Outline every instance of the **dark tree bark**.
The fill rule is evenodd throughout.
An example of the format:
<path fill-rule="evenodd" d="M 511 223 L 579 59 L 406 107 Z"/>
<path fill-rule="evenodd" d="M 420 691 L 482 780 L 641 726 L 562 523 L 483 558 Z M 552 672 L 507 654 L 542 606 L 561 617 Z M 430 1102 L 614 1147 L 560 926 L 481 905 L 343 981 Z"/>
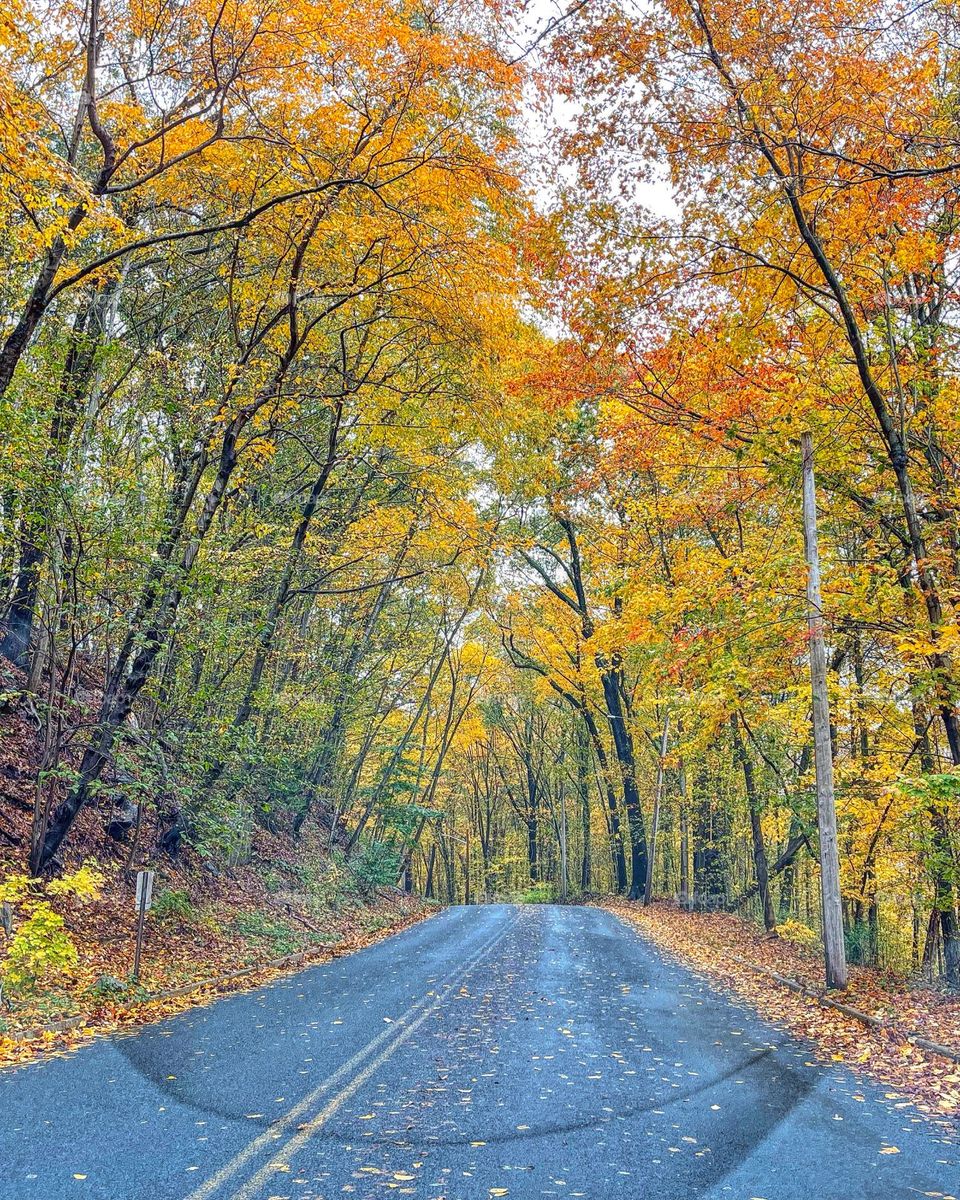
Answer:
<path fill-rule="evenodd" d="M 615 653 L 609 657 L 599 652 L 595 656 L 604 694 L 606 714 L 611 733 L 620 773 L 631 848 L 631 865 L 630 898 L 637 899 L 643 894 L 647 866 L 647 845 L 643 814 L 636 777 L 636 760 L 632 736 L 629 725 L 629 703 L 625 693 L 621 658 Z M 570 518 L 557 517 L 557 523 L 566 537 L 569 562 L 561 564 L 573 594 L 557 583 L 545 566 L 532 555 L 524 551 L 523 558 L 538 574 L 550 592 L 575 612 L 579 619 L 584 642 L 590 642 L 594 633 L 594 623 L 590 612 L 583 575 L 583 567 L 576 530 Z M 553 550 L 547 550 L 553 563 L 561 561 Z M 551 680 L 551 684 L 561 695 L 564 690 Z M 550 678 L 549 673 L 540 667 L 540 673 Z M 533 660 L 526 658 L 527 665 L 533 665 Z"/>
<path fill-rule="evenodd" d="M 582 893 L 590 892 L 592 880 L 592 849 L 590 799 L 589 766 L 590 746 L 588 732 L 582 722 L 576 724 L 576 748 L 575 753 L 576 783 L 580 806 L 582 852 L 580 878 L 580 889 Z"/>
<path fill-rule="evenodd" d="M 760 897 L 765 928 L 769 933 L 776 929 L 776 921 L 769 884 L 768 861 L 761 828 L 761 803 L 757 791 L 753 764 L 742 738 L 739 719 L 735 714 L 731 722 L 734 753 L 743 773 L 750 818 L 753 858 L 757 890 Z"/>
<path fill-rule="evenodd" d="M 51 416 L 43 465 L 22 498 L 16 570 L 10 603 L 6 613 L 4 634 L 0 642 L 0 653 L 25 670 L 29 662 L 31 642 L 36 616 L 41 572 L 46 553 L 50 508 L 63 478 L 68 448 L 79 413 L 93 377 L 97 351 L 102 339 L 106 309 L 115 290 L 108 287 L 81 306 L 74 319 L 54 410 Z"/>
<path fill-rule="evenodd" d="M 853 302 L 804 203 L 804 178 L 793 151 L 781 145 L 777 134 L 763 127 L 715 42 L 709 20 L 700 3 L 695 5 L 694 14 L 703 37 L 707 55 L 729 96 L 744 133 L 780 185 L 782 195 L 801 240 L 820 273 L 826 293 L 835 305 L 865 398 L 874 415 L 887 461 L 895 479 L 904 525 L 897 532 L 898 539 L 908 548 L 910 571 L 898 572 L 902 587 L 920 592 L 926 614 L 932 650 L 926 658 L 936 688 L 934 706 L 946 735 L 952 766 L 960 766 L 960 725 L 954 703 L 956 689 L 955 666 L 948 651 L 943 648 L 944 607 L 935 565 L 937 556 L 929 552 L 926 542 L 927 530 L 917 502 L 911 474 L 910 446 L 903 434 L 903 416 L 884 391 L 872 364 L 868 340 Z M 955 885 L 948 870 L 940 873 L 935 883 L 944 939 L 947 978 L 960 986 L 960 926 Z M 933 822 L 938 859 L 950 863 L 949 833 L 935 818 Z M 811 159 L 815 151 L 807 149 L 806 158 Z"/>
<path fill-rule="evenodd" d="M 153 570 L 141 601 L 140 610 L 132 623 L 118 659 L 108 677 L 93 735 L 83 754 L 77 780 L 55 811 L 31 858 L 31 868 L 36 875 L 51 863 L 79 813 L 88 802 L 96 784 L 109 761 L 115 737 L 127 718 L 137 697 L 148 679 L 179 608 L 185 584 L 202 542 L 219 508 L 237 461 L 237 438 L 242 427 L 234 419 L 222 441 L 219 467 L 206 497 L 193 535 L 170 580 L 165 580 L 162 568 Z M 158 561 L 168 563 L 172 555 L 158 555 Z M 182 513 L 181 530 L 186 519 L 187 510 Z"/>
<path fill-rule="evenodd" d="M 351 692 L 357 670 L 369 648 L 376 627 L 410 547 L 415 529 L 415 524 L 410 527 L 393 561 L 391 576 L 380 585 L 373 603 L 364 618 L 361 631 L 353 641 L 338 671 L 339 678 L 334 696 L 330 717 L 323 730 L 307 783 L 303 806 L 294 818 L 294 835 L 299 836 L 322 791 L 329 797 L 332 793 L 346 729 Z M 339 817 L 331 802 L 331 843 L 339 824 Z"/>
<path fill-rule="evenodd" d="M 690 853 L 689 802 L 687 783 L 686 766 L 682 757 L 679 764 L 679 782 L 680 798 L 679 821 L 680 847 L 680 903 L 682 907 L 689 908 L 691 901 Z"/>
<path fill-rule="evenodd" d="M 725 905 L 727 894 L 723 847 L 726 835 L 725 813 L 714 805 L 715 788 L 706 767 L 700 769 L 694 787 L 693 852 L 692 856 L 693 878 L 693 906 L 699 911 L 710 911 Z"/>
<path fill-rule="evenodd" d="M 256 699 L 269 655 L 273 647 L 284 610 L 290 598 L 296 568 L 299 562 L 311 523 L 335 465 L 342 410 L 343 396 L 331 407 L 326 458 L 304 504 L 278 584 L 258 634 L 252 667 L 245 690 L 231 723 L 228 739 L 228 751 L 233 749 L 243 728 L 255 711 Z M 220 779 L 227 764 L 226 757 L 221 757 L 209 766 L 204 774 L 200 791 L 205 795 L 209 794 Z"/>
<path fill-rule="evenodd" d="M 631 874 L 629 898 L 634 900 L 642 897 L 646 876 L 648 855 L 644 820 L 636 778 L 636 764 L 633 740 L 626 718 L 622 686 L 622 673 L 617 665 L 602 671 L 601 679 L 615 751 L 620 771 L 631 846 Z"/>
<path fill-rule="evenodd" d="M 228 485 L 238 461 L 238 440 L 249 422 L 269 400 L 277 396 L 301 344 L 298 335 L 294 334 L 269 384 L 228 422 L 219 441 L 216 470 L 188 537 L 186 531 L 195 498 L 209 462 L 209 453 L 204 445 L 182 465 L 168 502 L 168 519 L 120 653 L 108 675 L 94 731 L 84 751 L 78 777 L 36 841 L 31 856 L 31 869 L 36 875 L 50 865 L 82 808 L 87 804 L 109 759 L 116 735 L 125 722 L 147 680 L 173 626 L 195 561 L 224 499 Z M 293 268 L 297 276 L 302 265 L 302 253 L 298 254 Z"/>
<path fill-rule="evenodd" d="M 436 845 L 431 843 L 427 862 L 426 875 L 424 889 L 424 896 L 429 899 L 434 899 L 434 870 L 436 855 Z"/>

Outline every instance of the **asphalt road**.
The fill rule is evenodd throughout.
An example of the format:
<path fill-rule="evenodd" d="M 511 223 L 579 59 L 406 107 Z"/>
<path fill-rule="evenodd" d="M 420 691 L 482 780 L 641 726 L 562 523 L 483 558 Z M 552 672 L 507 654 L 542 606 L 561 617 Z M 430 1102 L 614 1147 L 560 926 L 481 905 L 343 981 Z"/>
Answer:
<path fill-rule="evenodd" d="M 412 1196 L 422 1200 L 555 1197 L 772 1200 L 860 1200 L 960 1196 L 960 1149 L 915 1114 L 844 1072 L 813 1064 L 809 1049 L 761 1021 L 661 955 L 611 915 L 587 908 L 497 906 L 452 909 L 372 948 L 120 1038 L 99 1041 L 75 1054 L 0 1074 L 0 1200 L 282 1200 Z"/>

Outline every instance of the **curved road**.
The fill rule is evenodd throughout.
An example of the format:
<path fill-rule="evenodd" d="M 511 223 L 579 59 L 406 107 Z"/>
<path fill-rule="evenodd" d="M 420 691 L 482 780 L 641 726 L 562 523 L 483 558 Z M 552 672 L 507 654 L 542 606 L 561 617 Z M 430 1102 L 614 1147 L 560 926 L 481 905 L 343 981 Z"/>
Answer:
<path fill-rule="evenodd" d="M 843 1072 L 812 1064 L 809 1050 L 721 995 L 693 973 L 671 963 L 613 916 L 590 908 L 494 906 L 452 909 L 372 948 L 145 1029 L 137 1035 L 98 1042 L 67 1059 L 54 1059 L 0 1075 L 0 1197 L 4 1200 L 328 1200 L 412 1196 L 422 1200 L 553 1197 L 766 1200 L 879 1200 L 960 1195 L 960 1152 L 908 1108 L 896 1109 L 880 1090 Z"/>

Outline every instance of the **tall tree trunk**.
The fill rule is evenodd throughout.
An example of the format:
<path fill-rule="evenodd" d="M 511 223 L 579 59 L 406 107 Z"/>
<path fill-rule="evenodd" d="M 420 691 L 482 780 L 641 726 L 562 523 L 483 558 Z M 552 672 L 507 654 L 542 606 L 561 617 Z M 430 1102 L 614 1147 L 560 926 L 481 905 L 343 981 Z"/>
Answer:
<path fill-rule="evenodd" d="M 352 644 L 346 658 L 339 667 L 339 677 L 335 692 L 330 716 L 323 730 L 308 779 L 302 807 L 295 817 L 293 825 L 294 835 L 299 836 L 323 788 L 330 799 L 331 825 L 331 845 L 339 822 L 339 806 L 332 803 L 334 783 L 346 728 L 351 691 L 357 670 L 370 645 L 373 634 L 395 581 L 391 578 L 383 582 L 371 607 L 364 619 L 361 633 Z M 413 532 L 412 526 L 393 563 L 393 574 L 397 573 L 408 550 Z"/>
<path fill-rule="evenodd" d="M 116 736 L 147 680 L 173 626 L 199 552 L 226 495 L 227 488 L 238 461 L 239 437 L 263 406 L 277 396 L 301 345 L 293 336 L 269 383 L 225 425 L 219 440 L 216 470 L 189 535 L 186 526 L 211 455 L 203 438 L 195 454 L 182 465 L 167 504 L 167 520 L 121 650 L 108 675 L 97 719 L 81 760 L 78 777 L 55 812 L 31 856 L 31 869 L 36 875 L 51 863 L 81 810 L 86 806 L 110 757 Z M 302 269 L 302 257 L 298 257 L 294 271 Z"/>
<path fill-rule="evenodd" d="M 956 891 L 953 868 L 954 858 L 949 828 L 945 811 L 935 802 L 931 807 L 930 815 L 938 867 L 935 883 L 936 887 L 935 906 L 939 912 L 943 943 L 945 976 L 949 983 L 960 987 L 960 925 L 958 921 Z"/>
<path fill-rule="evenodd" d="M 717 822 L 722 819 L 713 812 L 712 786 L 709 773 L 703 768 L 698 774 L 694 790 L 695 799 L 693 841 L 693 903 L 695 908 L 707 912 L 725 902 L 726 892 L 724 881 L 723 856 L 719 847 L 722 843 L 725 829 L 717 830 Z"/>
<path fill-rule="evenodd" d="M 930 978 L 936 973 L 939 951 L 939 943 L 942 932 L 939 911 L 933 907 L 928 920 L 921 962 L 921 971 Z"/>
<path fill-rule="evenodd" d="M 531 883 L 537 884 L 540 880 L 540 869 L 538 855 L 538 824 L 536 814 L 527 816 L 526 827 L 528 858 L 528 872 Z"/>
<path fill-rule="evenodd" d="M 765 929 L 771 933 L 776 927 L 776 921 L 769 884 L 768 861 L 761 828 L 761 803 L 757 791 L 753 763 L 741 736 L 739 719 L 735 713 L 731 721 L 732 736 L 735 755 L 743 773 L 749 811 L 755 877 L 762 908 Z"/>
<path fill-rule="evenodd" d="M 665 715 L 659 750 L 651 825 L 650 843 L 645 880 L 643 900 L 645 906 L 650 904 L 653 894 L 653 875 L 656 858 L 657 839 L 660 815 L 661 799 L 664 777 L 664 761 L 667 751 L 669 732 L 669 710 Z"/>
<path fill-rule="evenodd" d="M 0 642 L 0 653 L 21 667 L 27 666 L 36 616 L 41 574 L 50 530 L 50 522 L 66 467 L 68 447 L 80 409 L 93 377 L 97 351 L 102 339 L 106 309 L 116 289 L 110 286 L 84 303 L 74 317 L 68 348 L 47 436 L 43 462 L 23 495 L 20 510 L 17 566 L 10 603 L 6 613 L 4 634 Z"/>
<path fill-rule="evenodd" d="M 689 908 L 691 903 L 690 850 L 690 839 L 687 782 L 685 761 L 681 758 L 679 765 L 679 778 L 680 800 L 679 818 L 680 832 L 680 903 L 683 908 Z"/>
<path fill-rule="evenodd" d="M 290 597 L 295 572 L 298 565 L 312 520 L 336 462 L 336 451 L 342 413 L 342 396 L 331 410 L 327 454 L 319 473 L 304 504 L 278 584 L 258 634 L 253 662 L 247 684 L 231 724 L 227 741 L 227 754 L 233 750 L 244 727 L 255 711 L 256 699 L 262 680 L 265 667 L 281 623 L 281 617 Z M 227 763 L 227 755 L 221 755 L 204 773 L 200 790 L 204 797 L 211 792 L 221 777 Z"/>
<path fill-rule="evenodd" d="M 636 765 L 633 741 L 628 725 L 623 702 L 621 673 L 617 665 L 602 670 L 601 679 L 616 756 L 619 764 L 631 847 L 631 878 L 629 898 L 636 900 L 642 895 L 645 884 L 648 856 L 644 820 L 636 778 Z"/>
<path fill-rule="evenodd" d="M 619 803 L 612 781 L 611 769 L 605 747 L 597 724 L 585 701 L 579 710 L 590 737 L 597 763 L 601 782 L 606 797 L 611 839 L 611 849 L 616 890 L 620 895 L 627 890 L 627 876 L 624 841 L 621 827 Z"/>
<path fill-rule="evenodd" d="M 821 916 L 826 982 L 828 988 L 844 989 L 847 984 L 847 974 L 833 775 L 834 731 L 831 725 L 822 608 L 812 433 L 804 431 L 801 435 L 803 470 L 803 519 L 805 554 L 807 565 L 807 616 L 819 840 L 820 850 Z"/>
<path fill-rule="evenodd" d="M 575 735 L 576 739 L 576 774 L 577 792 L 580 804 L 582 853 L 580 879 L 580 891 L 587 894 L 591 889 L 592 877 L 592 847 L 591 824 L 589 770 L 590 745 L 588 732 L 584 724 L 577 722 Z"/>
<path fill-rule="evenodd" d="M 776 143 L 757 121 L 751 107 L 735 83 L 714 40 L 708 18 L 700 4 L 695 5 L 695 18 L 705 38 L 708 56 L 723 87 L 729 91 L 738 117 L 756 150 L 778 182 L 800 238 L 812 258 L 836 307 L 864 396 L 873 411 L 890 468 L 895 478 L 913 567 L 904 586 L 919 588 L 926 612 L 930 641 L 934 648 L 926 660 L 937 681 L 937 709 L 947 737 L 953 765 L 960 766 L 960 722 L 953 704 L 954 667 L 948 652 L 942 648 L 944 611 L 933 559 L 926 546 L 924 524 L 918 508 L 910 472 L 909 448 L 901 431 L 901 421 L 881 387 L 873 367 L 867 341 L 854 306 L 818 232 L 804 206 L 804 180 L 794 163 L 781 163 Z"/>
<path fill-rule="evenodd" d="M 791 816 L 786 848 L 773 865 L 770 872 L 771 876 L 782 872 L 779 901 L 779 920 L 784 921 L 790 918 L 793 909 L 796 880 L 796 857 L 807 842 L 800 820 L 795 813 L 791 812 Z"/>
<path fill-rule="evenodd" d="M 197 554 L 219 508 L 237 461 L 236 445 L 241 426 L 232 421 L 222 445 L 219 468 L 206 497 L 193 534 L 171 580 L 164 580 L 162 571 L 152 571 L 137 615 L 107 681 L 94 732 L 84 751 L 77 779 L 55 812 L 34 854 L 31 869 L 37 874 L 50 864 L 80 811 L 87 803 L 101 774 L 109 761 L 116 735 L 128 716 L 138 695 L 149 677 L 179 608 L 186 580 L 192 569 Z"/>

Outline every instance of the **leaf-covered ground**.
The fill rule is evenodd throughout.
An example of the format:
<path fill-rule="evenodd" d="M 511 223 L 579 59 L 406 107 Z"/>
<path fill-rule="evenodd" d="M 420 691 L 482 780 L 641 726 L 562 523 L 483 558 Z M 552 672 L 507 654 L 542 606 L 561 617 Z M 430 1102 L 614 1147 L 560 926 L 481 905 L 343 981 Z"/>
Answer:
<path fill-rule="evenodd" d="M 655 944 L 746 1000 L 764 1017 L 776 1021 L 797 1036 L 810 1040 L 825 1059 L 841 1062 L 887 1086 L 890 1101 L 915 1107 L 949 1122 L 953 1129 L 960 1129 L 960 1065 L 909 1043 L 906 1036 L 915 1033 L 960 1052 L 960 996 L 909 987 L 905 981 L 876 970 L 851 967 L 849 987 L 839 1000 L 864 1013 L 883 1018 L 885 1026 L 877 1030 L 791 990 L 746 965 L 750 962 L 816 989 L 822 988 L 822 965 L 819 956 L 779 937 L 769 937 L 747 922 L 728 914 L 691 913 L 661 902 L 644 909 L 640 904 L 611 898 L 601 905 L 635 926 Z"/>

